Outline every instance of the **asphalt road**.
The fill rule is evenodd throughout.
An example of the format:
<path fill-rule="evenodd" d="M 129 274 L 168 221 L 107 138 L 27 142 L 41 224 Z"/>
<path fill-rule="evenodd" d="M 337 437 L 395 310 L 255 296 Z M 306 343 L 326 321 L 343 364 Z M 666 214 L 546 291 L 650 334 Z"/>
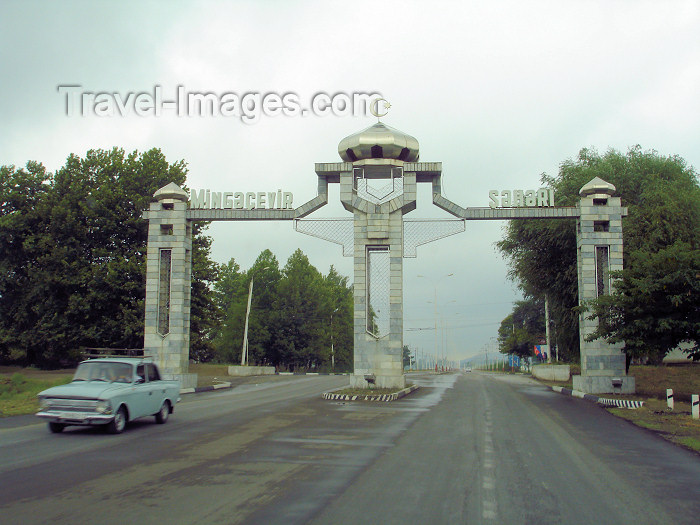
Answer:
<path fill-rule="evenodd" d="M 120 436 L 107 435 L 96 429 L 70 428 L 60 435 L 49 434 L 45 425 L 31 417 L 0 419 L 0 523 L 9 523 L 311 523 L 322 524 L 364 523 L 635 524 L 696 524 L 700 515 L 700 457 L 615 417 L 588 402 L 558 394 L 521 376 L 474 374 L 413 376 L 422 389 L 394 403 L 351 403 L 322 401 L 319 393 L 342 386 L 348 378 L 327 376 L 293 377 L 215 392 L 185 396 L 166 425 L 155 425 L 150 418 L 133 424 Z"/>

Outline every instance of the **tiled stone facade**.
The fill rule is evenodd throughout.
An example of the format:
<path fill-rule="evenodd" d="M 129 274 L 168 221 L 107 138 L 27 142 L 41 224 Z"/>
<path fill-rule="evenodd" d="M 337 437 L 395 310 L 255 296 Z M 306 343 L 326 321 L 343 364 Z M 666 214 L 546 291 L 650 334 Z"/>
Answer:
<path fill-rule="evenodd" d="M 577 223 L 577 256 L 579 304 L 583 305 L 603 294 L 611 293 L 612 284 L 609 272 L 623 270 L 623 250 L 622 217 L 627 214 L 626 208 L 622 207 L 620 198 L 613 196 L 615 187 L 597 177 L 582 188 L 579 206 L 580 214 Z M 573 378 L 573 389 L 589 393 L 610 393 L 614 392 L 612 378 L 619 378 L 622 382 L 621 393 L 634 393 L 635 389 L 634 377 L 626 376 L 625 355 L 622 344 L 610 344 L 601 339 L 590 341 L 585 340 L 597 327 L 598 319 L 587 319 L 590 313 L 585 312 L 580 314 L 579 322 L 581 366 L 581 375 Z"/>
<path fill-rule="evenodd" d="M 173 183 L 159 190 L 154 196 L 157 201 L 152 203 L 146 215 L 149 221 L 147 259 L 144 354 L 153 356 L 165 378 L 180 380 L 182 388 L 196 387 L 197 375 L 188 373 L 189 354 L 192 229 L 191 221 L 187 220 L 187 194 Z"/>
<path fill-rule="evenodd" d="M 354 372 L 350 380 L 352 388 L 393 388 L 400 389 L 405 387 L 405 378 L 403 370 L 403 214 L 415 209 L 416 193 L 416 173 L 403 173 L 403 188 L 402 193 L 383 203 L 371 202 L 358 196 L 355 187 L 357 170 L 348 170 L 339 173 L 341 203 L 354 214 Z M 388 258 L 388 285 L 386 290 L 389 313 L 386 333 L 373 333 L 368 326 L 368 319 L 373 313 L 369 311 L 368 296 L 370 278 L 368 254 L 373 251 L 385 253 Z M 371 167 L 376 178 L 391 179 L 390 171 L 398 166 L 385 164 Z"/>

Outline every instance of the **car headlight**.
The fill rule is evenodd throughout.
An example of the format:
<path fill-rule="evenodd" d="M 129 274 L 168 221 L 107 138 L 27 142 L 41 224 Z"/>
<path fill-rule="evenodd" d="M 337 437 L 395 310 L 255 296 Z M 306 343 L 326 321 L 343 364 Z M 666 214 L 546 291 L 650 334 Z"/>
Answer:
<path fill-rule="evenodd" d="M 107 414 L 111 413 L 111 404 L 109 401 L 105 400 L 99 400 L 96 406 L 96 410 L 98 413 Z"/>
<path fill-rule="evenodd" d="M 50 408 L 50 404 L 48 400 L 45 398 L 40 398 L 39 401 L 39 406 L 40 410 L 45 410 L 49 408 Z"/>

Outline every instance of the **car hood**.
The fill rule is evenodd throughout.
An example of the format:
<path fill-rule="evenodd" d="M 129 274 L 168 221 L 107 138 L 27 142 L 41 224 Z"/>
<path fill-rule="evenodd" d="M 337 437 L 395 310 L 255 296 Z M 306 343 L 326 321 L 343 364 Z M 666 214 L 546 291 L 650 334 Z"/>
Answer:
<path fill-rule="evenodd" d="M 132 385 L 126 384 L 115 385 L 114 383 L 109 383 L 98 381 L 76 381 L 71 383 L 50 388 L 39 393 L 39 396 L 71 398 L 78 398 L 93 399 L 109 397 L 110 391 L 114 391 L 121 390 Z"/>

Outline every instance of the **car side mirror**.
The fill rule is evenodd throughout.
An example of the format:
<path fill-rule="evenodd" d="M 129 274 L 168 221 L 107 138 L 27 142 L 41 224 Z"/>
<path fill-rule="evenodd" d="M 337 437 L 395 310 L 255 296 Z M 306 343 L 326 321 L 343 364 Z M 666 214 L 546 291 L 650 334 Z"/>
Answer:
<path fill-rule="evenodd" d="M 135 382 L 136 384 L 140 384 L 145 382 L 144 378 L 139 376 L 136 380 Z"/>

